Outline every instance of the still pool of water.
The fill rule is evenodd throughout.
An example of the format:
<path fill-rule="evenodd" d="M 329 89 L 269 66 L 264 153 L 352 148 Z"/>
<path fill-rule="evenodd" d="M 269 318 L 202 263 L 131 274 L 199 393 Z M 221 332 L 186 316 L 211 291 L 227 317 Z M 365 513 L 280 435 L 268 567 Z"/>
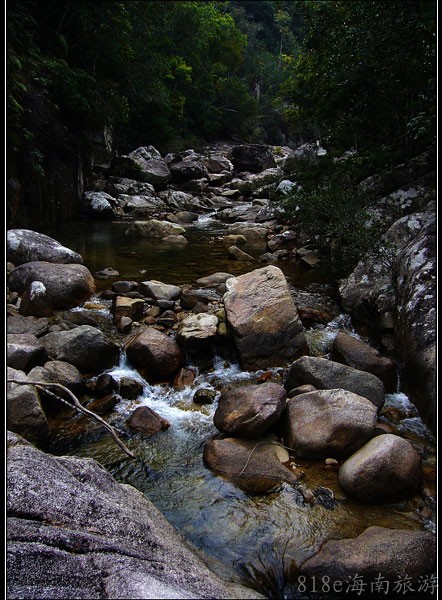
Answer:
<path fill-rule="evenodd" d="M 141 281 L 153 279 L 176 285 L 195 282 L 199 278 L 220 271 L 238 275 L 265 265 L 257 262 L 239 261 L 229 259 L 226 245 L 222 240 L 222 236 L 227 234 L 227 226 L 208 215 L 204 215 L 195 223 L 186 227 L 185 236 L 189 243 L 183 247 L 157 240 L 125 233 L 130 223 L 126 221 L 102 222 L 68 222 L 55 231 L 45 232 L 64 245 L 82 255 L 85 264 L 93 274 L 110 266 L 119 272 L 119 279 Z M 278 261 L 277 265 L 282 269 L 288 280 L 302 289 L 310 284 L 328 280 L 328 274 L 315 269 L 306 269 L 291 261 Z M 240 248 L 256 259 L 266 251 L 265 244 L 252 245 L 248 244 Z M 109 280 L 103 281 L 97 280 L 97 291 L 109 287 Z"/>

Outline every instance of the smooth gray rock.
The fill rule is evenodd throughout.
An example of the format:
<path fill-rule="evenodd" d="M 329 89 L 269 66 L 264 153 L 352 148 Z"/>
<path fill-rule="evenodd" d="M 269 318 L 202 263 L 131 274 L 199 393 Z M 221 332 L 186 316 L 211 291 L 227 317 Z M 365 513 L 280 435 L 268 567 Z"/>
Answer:
<path fill-rule="evenodd" d="M 318 389 L 334 389 L 341 388 L 355 393 L 369 400 L 379 409 L 383 406 L 385 398 L 384 386 L 381 380 L 374 375 L 324 358 L 307 356 L 302 356 L 292 364 L 289 370 L 284 384 L 287 391 L 304 384 L 309 384 L 313 385 Z"/>
<path fill-rule="evenodd" d="M 216 598 L 256 598 L 260 595 L 245 588 L 220 581 L 192 551 L 148 499 L 131 486 L 118 484 L 95 460 L 72 457 L 56 457 L 45 454 L 13 434 L 8 434 L 7 531 L 7 572 L 8 598 L 70 599 L 121 598 L 129 599 Z"/>
<path fill-rule="evenodd" d="M 44 344 L 32 334 L 11 334 L 7 333 L 7 365 L 13 368 L 27 372 L 36 366 L 44 364 L 47 360 L 48 356 Z"/>
<path fill-rule="evenodd" d="M 94 373 L 111 367 L 116 364 L 119 354 L 119 349 L 117 345 L 109 339 L 99 330 L 93 326 L 85 325 L 81 325 L 69 331 L 53 332 L 46 335 L 41 340 L 49 356 L 54 359 L 67 362 L 75 366 L 81 373 Z"/>
<path fill-rule="evenodd" d="M 27 381 L 30 379 L 21 371 L 8 367 L 7 372 L 6 404 L 7 422 L 7 428 L 25 438 L 31 443 L 40 446 L 44 446 L 49 438 L 49 428 L 46 416 L 41 405 L 39 393 L 35 387 L 31 385 L 24 385 L 20 383 L 14 383 L 10 380 L 21 381 Z"/>
<path fill-rule="evenodd" d="M 6 240 L 6 246 L 7 260 L 18 266 L 24 263 L 36 261 L 43 261 L 55 263 L 72 263 L 83 264 L 83 259 L 81 255 L 66 247 L 61 244 L 56 240 L 44 234 L 26 229 L 11 229 L 7 231 Z"/>

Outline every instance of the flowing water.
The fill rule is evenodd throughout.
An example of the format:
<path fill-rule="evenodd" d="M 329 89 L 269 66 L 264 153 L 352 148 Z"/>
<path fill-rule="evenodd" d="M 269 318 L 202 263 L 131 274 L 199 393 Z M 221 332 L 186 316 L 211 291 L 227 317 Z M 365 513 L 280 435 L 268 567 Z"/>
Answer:
<path fill-rule="evenodd" d="M 243 372 L 235 361 L 215 356 L 212 369 L 201 371 L 193 364 L 186 365 L 197 373 L 194 383 L 179 391 L 168 385 L 149 385 L 130 364 L 122 350 L 119 365 L 107 371 L 117 380 L 128 376 L 143 383 L 143 393 L 135 400 L 121 400 L 108 420 L 121 434 L 123 440 L 137 458 L 131 459 L 124 455 L 104 430 L 85 423 L 85 417 L 78 415 L 62 421 L 53 439 L 53 452 L 96 458 L 119 481 L 133 485 L 150 499 L 214 570 L 227 579 L 246 583 L 270 598 L 298 598 L 296 589 L 286 584 L 287 577 L 295 577 L 297 566 L 315 553 L 325 540 L 357 536 L 372 524 L 394 528 L 435 530 L 435 441 L 406 396 L 401 393 L 387 395 L 384 421 L 399 434 L 409 439 L 422 455 L 424 473 L 423 492 L 410 500 L 388 505 L 364 505 L 345 496 L 338 484 L 337 470 L 327 469 L 323 461 L 296 460 L 296 464 L 305 474 L 302 484 L 313 490 L 327 488 L 314 504 L 305 504 L 298 490 L 286 484 L 268 495 L 250 496 L 212 472 L 203 463 L 203 446 L 217 431 L 213 424 L 213 416 L 221 387 L 227 383 L 255 383 L 262 372 Z M 218 270 L 235 273 L 247 271 L 256 267 L 227 261 L 225 246 L 218 240 L 210 241 L 221 232 L 207 219 L 205 226 L 195 227 L 188 233 L 189 245 L 185 250 L 167 250 L 142 240 L 127 240 L 122 224 L 89 224 L 81 236 L 73 226 L 56 239 L 82 254 L 91 272 L 110 266 L 120 271 L 121 278 L 138 280 L 150 278 L 172 283 L 185 283 Z M 150 438 L 132 432 L 124 425 L 128 417 L 137 406 L 149 406 L 171 423 L 168 429 Z M 307 332 L 308 339 L 317 354 L 327 354 L 336 333 L 343 329 L 354 335 L 348 317 L 343 314 L 326 326 L 315 326 Z M 299 271 L 291 265 L 286 265 L 286 274 L 290 282 L 306 289 L 324 276 Z M 214 404 L 201 406 L 191 401 L 198 388 L 207 388 L 217 391 Z M 281 382 L 284 374 L 282 369 L 272 369 L 272 381 Z M 95 307 L 90 310 L 94 314 L 103 309 Z M 140 269 L 147 269 L 147 275 L 140 274 Z"/>

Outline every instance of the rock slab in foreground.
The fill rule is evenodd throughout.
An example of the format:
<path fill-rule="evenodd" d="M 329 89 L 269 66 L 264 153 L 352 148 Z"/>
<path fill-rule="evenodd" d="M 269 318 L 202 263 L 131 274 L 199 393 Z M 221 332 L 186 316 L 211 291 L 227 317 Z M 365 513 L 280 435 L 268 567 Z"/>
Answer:
<path fill-rule="evenodd" d="M 356 574 L 360 576 L 366 584 L 380 575 L 390 582 L 391 591 L 394 582 L 407 576 L 415 583 L 421 577 L 432 574 L 435 570 L 436 552 L 436 537 L 429 532 L 394 529 L 374 526 L 368 528 L 361 534 L 353 539 L 332 540 L 325 543 L 317 554 L 302 564 L 301 572 L 310 583 L 314 576 L 319 577 L 328 576 L 331 581 L 348 581 L 348 577 L 354 578 Z M 370 591 L 370 586 L 363 589 Z M 383 592 L 380 596 L 386 597 Z M 416 584 L 413 589 L 417 590 Z"/>
<path fill-rule="evenodd" d="M 8 475 L 7 572 L 8 598 L 70 599 L 75 598 L 123 598 L 128 599 L 171 598 L 257 598 L 256 593 L 241 587 L 225 584 L 199 560 L 156 508 L 132 486 L 119 484 L 95 460 L 46 455 L 14 434 L 8 434 Z"/>
<path fill-rule="evenodd" d="M 228 324 L 232 332 L 243 368 L 253 370 L 279 365 L 284 361 L 296 358 L 306 350 L 306 343 L 302 325 L 283 272 L 276 266 L 267 266 L 226 281 L 227 291 L 224 295 L 224 302 Z"/>

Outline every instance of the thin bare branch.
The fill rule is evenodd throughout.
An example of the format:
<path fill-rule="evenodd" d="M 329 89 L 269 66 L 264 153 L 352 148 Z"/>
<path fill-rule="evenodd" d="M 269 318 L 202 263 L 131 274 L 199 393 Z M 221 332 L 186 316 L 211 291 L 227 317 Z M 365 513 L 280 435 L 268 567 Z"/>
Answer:
<path fill-rule="evenodd" d="M 134 454 L 127 448 L 117 435 L 113 427 L 98 415 L 81 405 L 81 404 L 75 395 L 66 387 L 58 383 L 51 383 L 40 381 L 34 381 L 30 380 L 26 381 L 18 381 L 14 379 L 9 379 L 8 382 L 25 385 L 33 385 L 38 389 L 43 391 L 50 396 L 55 398 L 72 408 L 76 409 L 79 412 L 96 420 L 109 431 L 112 437 L 117 444 L 126 454 L 132 458 L 136 458 Z M 48 387 L 55 387 L 64 391 L 72 399 L 73 405 L 48 389 Z"/>

